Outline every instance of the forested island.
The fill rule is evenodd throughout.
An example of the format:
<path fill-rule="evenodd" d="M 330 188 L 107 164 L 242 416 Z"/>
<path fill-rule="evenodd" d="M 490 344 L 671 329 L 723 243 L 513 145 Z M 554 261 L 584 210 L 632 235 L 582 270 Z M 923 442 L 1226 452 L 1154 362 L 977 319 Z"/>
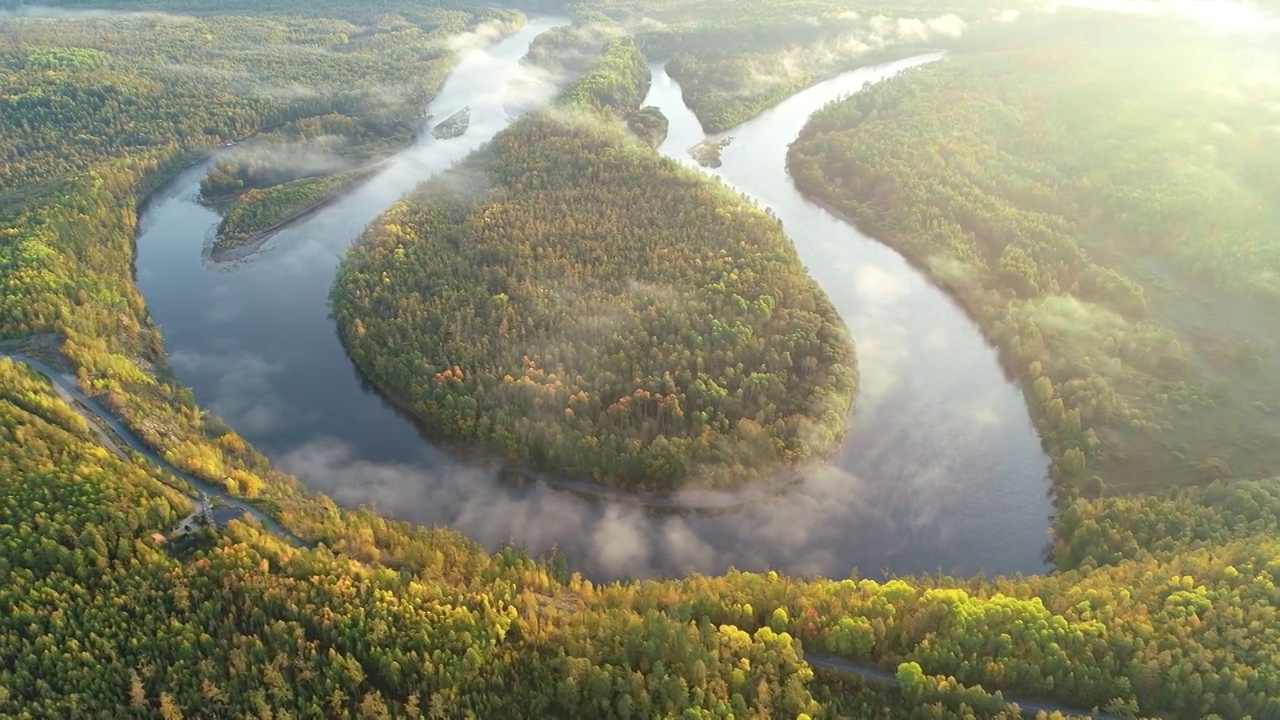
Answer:
<path fill-rule="evenodd" d="M 656 149 L 665 141 L 668 132 L 669 121 L 659 108 L 649 106 L 641 108 L 627 116 L 627 127 L 638 137 L 652 148 Z"/>
<path fill-rule="evenodd" d="M 709 168 L 717 168 L 722 166 L 722 154 L 724 149 L 733 142 L 734 137 L 726 137 L 718 140 L 708 140 L 698 144 L 689 149 L 689 154 L 699 165 Z"/>
<path fill-rule="evenodd" d="M 375 168 L 365 168 L 337 174 L 299 179 L 260 189 L 249 190 L 238 195 L 234 204 L 226 213 L 218 227 L 214 250 L 225 251 L 253 243 L 278 228 L 324 205 L 372 174 Z"/>
<path fill-rule="evenodd" d="M 1280 582 L 1280 486 L 1273 461 L 1275 241 L 1252 231 L 1274 228 L 1276 182 L 1267 58 L 1241 73 L 1238 58 L 1149 19 L 1146 34 L 1170 50 L 1095 31 L 1088 52 L 1057 44 L 954 57 L 836 105 L 814 120 L 791 160 L 800 183 L 912 257 L 967 304 L 1022 378 L 1070 492 L 1058 493 L 1052 573 L 1039 577 L 798 579 L 765 572 L 593 585 L 570 571 L 572 557 L 533 557 L 516 546 L 487 551 L 451 530 L 411 527 L 308 491 L 201 406 L 174 375 L 131 272 L 138 203 L 167 176 L 228 142 L 302 118 L 372 111 L 380 98 L 429 97 L 452 62 L 451 40 L 494 18 L 468 2 L 240 0 L 76 0 L 65 5 L 153 12 L 0 18 L 0 352 L 53 361 L 168 462 L 257 505 L 307 544 L 298 549 L 245 520 L 181 553 L 151 540 L 193 509 L 188 487 L 167 469 L 123 449 L 22 361 L 0 360 L 0 717 L 506 717 L 891 719 L 1020 717 L 1006 698 L 1021 695 L 1133 717 L 1246 719 L 1280 717 L 1280 637 L 1275 586 Z M 656 161 L 641 144 L 568 107 L 528 119 L 467 166 L 470 173 L 536 167 L 500 207 L 527 210 L 541 194 L 573 200 L 549 163 L 607 154 L 616 171 L 679 182 L 707 206 L 690 217 L 780 238 L 765 220 L 730 195 Z M 724 17 L 767 37 L 780 18 L 817 4 L 608 0 L 571 8 L 580 24 L 610 22 L 710 50 Z M 821 652 L 884 670 L 901 682 L 895 686 L 816 667 Z M 473 203 L 442 205 L 479 234 Z M 941 17 L 952 9 L 921 6 L 911 17 Z M 472 269 L 500 280 L 510 272 L 496 265 Z M 556 142 L 556 153 L 512 141 Z M 569 256 L 537 263 L 572 269 Z"/>
<path fill-rule="evenodd" d="M 1251 69 L 1267 59 L 1249 46 L 1231 49 L 1175 22 L 1106 19 L 1106 42 L 1085 42 L 1103 35 L 1098 18 L 1076 17 L 1034 43 L 970 54 L 918 70 L 832 105 L 814 116 L 790 154 L 790 169 L 803 191 L 849 214 L 868 232 L 900 249 L 958 296 L 1001 348 L 1005 363 L 1022 381 L 1061 480 L 1090 496 L 1269 474 L 1280 467 L 1280 244 L 1270 231 L 1280 223 L 1279 151 L 1268 103 L 1280 102 L 1280 91 Z"/>
<path fill-rule="evenodd" d="M 428 183 L 378 221 L 354 247 L 339 274 L 333 295 L 334 313 L 350 353 L 369 379 L 434 431 L 447 436 L 476 440 L 534 466 L 623 488 L 667 491 L 692 483 L 734 485 L 831 452 L 844 433 L 855 387 L 853 349 L 846 329 L 825 296 L 808 277 L 776 220 L 631 139 L 615 120 L 635 112 L 649 80 L 647 63 L 633 43 L 614 41 L 597 68 L 566 90 L 555 112 L 536 113 L 512 126 L 459 169 Z"/>
<path fill-rule="evenodd" d="M 212 206 L 233 199 L 241 193 L 255 189 L 263 189 L 298 180 L 334 174 L 372 165 L 406 146 L 417 134 L 422 123 L 421 108 L 402 103 L 355 117 L 334 113 L 304 117 L 255 133 L 218 158 L 201 181 L 201 201 Z M 519 21 L 507 20 L 497 27 L 504 33 L 520 27 Z"/>

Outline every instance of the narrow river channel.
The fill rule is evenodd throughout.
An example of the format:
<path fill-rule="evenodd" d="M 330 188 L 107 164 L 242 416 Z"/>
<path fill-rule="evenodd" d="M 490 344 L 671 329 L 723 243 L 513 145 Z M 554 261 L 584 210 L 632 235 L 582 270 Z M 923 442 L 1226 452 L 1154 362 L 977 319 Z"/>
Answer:
<path fill-rule="evenodd" d="M 531 83 L 519 63 L 533 37 L 562 21 L 536 18 L 520 34 L 464 56 L 429 111 L 437 120 L 470 105 L 471 127 L 463 137 L 439 141 L 427 135 L 359 190 L 274 236 L 255 254 L 235 264 L 210 263 L 204 252 L 220 217 L 195 201 L 206 163 L 186 170 L 160 189 L 143 208 L 136 260 L 137 280 L 155 320 L 162 326 L 174 369 L 203 406 L 223 417 L 281 467 L 346 505 L 369 504 L 396 518 L 454 528 L 494 548 L 510 539 L 536 552 L 559 546 L 574 568 L 595 579 L 770 568 L 792 573 L 846 576 L 855 566 L 865 574 L 935 571 L 1040 572 L 1049 511 L 1045 460 L 1018 389 L 1002 376 L 993 351 L 954 304 L 890 251 L 800 198 L 784 172 L 785 151 L 806 117 L 823 103 L 930 57 L 862 69 L 805 91 L 736 130 L 718 174 L 779 214 L 807 264 L 854 329 L 863 381 L 852 433 L 835 460 L 780 492 L 688 497 L 689 503 L 721 505 L 715 512 L 647 508 L 625 499 L 587 499 L 537 481 L 517 487 L 501 481 L 495 468 L 455 458 L 422 438 L 414 425 L 364 386 L 338 340 L 326 299 L 341 255 L 367 224 L 416 184 L 461 159 L 512 121 L 509 109 L 550 94 L 550 85 Z M 704 135 L 681 101 L 678 86 L 657 67 L 650 99 L 672 119 L 671 138 L 662 151 L 677 158 Z"/>

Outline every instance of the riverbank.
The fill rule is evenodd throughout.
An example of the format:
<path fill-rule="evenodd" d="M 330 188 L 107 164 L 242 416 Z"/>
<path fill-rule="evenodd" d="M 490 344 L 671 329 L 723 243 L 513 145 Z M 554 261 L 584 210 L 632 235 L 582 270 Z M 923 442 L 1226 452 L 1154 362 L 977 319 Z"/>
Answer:
<path fill-rule="evenodd" d="M 226 505 L 242 509 L 260 523 L 265 530 L 280 537 L 296 547 L 313 547 L 285 528 L 265 511 L 250 502 L 231 495 L 225 490 L 176 467 L 161 457 L 96 400 L 90 397 L 80 390 L 74 377 L 43 360 L 7 351 L 0 347 L 0 356 L 27 364 L 47 378 L 58 393 L 88 424 L 101 437 L 108 448 L 125 458 L 120 444 L 150 461 L 170 475 L 184 482 L 186 486 L 174 485 L 170 486 L 195 499 L 193 489 L 217 499 Z"/>
<path fill-rule="evenodd" d="M 258 508 L 176 468 L 145 447 L 140 440 L 99 404 L 86 396 L 74 384 L 74 380 L 42 360 L 8 352 L 6 348 L 32 342 L 43 348 L 48 343 L 36 338 L 0 345 L 0 356 L 27 364 L 47 378 L 60 397 L 87 422 L 108 448 L 123 458 L 126 454 L 116 445 L 116 440 L 149 460 L 174 477 L 186 482 L 188 486 L 171 486 L 194 499 L 192 488 L 229 506 L 242 509 L 262 525 L 263 529 L 298 548 L 315 547 L 292 534 Z M 814 668 L 860 678 L 878 684 L 897 685 L 897 678 L 887 670 L 873 665 L 865 665 L 837 657 L 817 654 L 803 654 L 804 660 Z M 1119 716 L 1095 714 L 1061 705 L 1006 696 L 1008 702 L 1018 704 L 1025 714 L 1032 715 L 1038 712 L 1061 712 L 1080 717 L 1091 717 L 1097 720 L 1120 720 Z"/>
<path fill-rule="evenodd" d="M 947 297 L 981 333 L 985 342 L 995 353 L 1001 370 L 1008 381 L 1016 384 L 1036 426 L 1041 446 L 1054 462 L 1050 467 L 1050 491 L 1054 500 L 1054 516 L 1080 495 L 1078 487 L 1064 484 L 1068 482 L 1061 468 L 1064 458 L 1064 448 L 1044 440 L 1052 428 L 1044 405 L 1037 400 L 1033 386 L 1034 378 L 1029 378 L 1024 368 L 1015 361 L 1008 349 L 993 332 L 988 316 L 983 313 L 990 310 L 977 301 L 972 287 L 967 291 L 952 282 L 952 278 L 939 274 L 929 260 L 937 260 L 928 255 L 912 252 L 909 247 L 881 240 L 884 235 L 876 229 L 864 230 L 868 220 L 838 207 L 823 193 L 808 186 L 798 178 L 792 175 L 798 189 L 806 200 L 842 222 L 847 223 L 869 237 L 873 237 L 897 254 L 916 271 L 931 279 L 935 287 Z M 1052 540 L 1045 550 L 1046 556 L 1052 557 Z M 1051 521 L 1050 528 L 1055 527 L 1055 522 Z"/>
<path fill-rule="evenodd" d="M 795 94 L 851 71 L 916 56 L 946 51 L 935 46 L 900 43 L 889 47 L 834 61 L 831 49 L 819 49 L 813 54 L 823 58 L 808 70 L 798 69 L 807 67 L 810 49 L 792 47 L 777 52 L 772 56 L 742 58 L 731 55 L 714 60 L 709 67 L 694 57 L 685 57 L 692 62 L 693 70 L 677 62 L 671 76 L 685 88 L 710 88 L 715 85 L 716 77 L 702 77 L 703 72 L 714 74 L 721 64 L 727 63 L 733 68 L 732 73 L 741 74 L 741 65 L 756 67 L 755 72 L 748 74 L 754 82 L 778 82 L 782 77 L 791 76 L 787 86 L 752 97 L 752 87 L 741 87 L 728 91 L 718 88 L 707 90 L 685 90 L 681 97 L 698 118 L 700 127 L 707 135 L 718 135 L 753 120 Z M 762 69 L 757 67 L 759 62 L 775 61 L 780 63 L 781 67 Z"/>
<path fill-rule="evenodd" d="M 762 481 L 731 489 L 690 487 L 671 493 L 618 490 L 595 483 L 560 478 L 529 465 L 511 461 L 481 446 L 452 439 L 433 432 L 398 401 L 369 380 L 355 361 L 351 360 L 352 365 L 365 391 L 379 399 L 402 419 L 416 428 L 423 441 L 430 443 L 465 466 L 475 468 L 493 468 L 495 475 L 503 485 L 517 490 L 535 486 L 542 486 L 589 501 L 593 504 L 616 504 L 679 515 L 684 513 L 703 514 L 729 513 L 775 499 L 803 485 L 805 479 L 803 469 L 782 475 L 775 481 Z"/>
<path fill-rule="evenodd" d="M 971 303 L 971 297 L 963 293 L 959 287 L 951 282 L 949 278 L 938 276 L 924 257 L 908 252 L 897 246 L 877 239 L 882 245 L 902 258 L 914 271 L 931 278 L 934 286 L 948 298 L 957 310 L 962 312 L 967 320 L 980 330 L 987 346 L 996 352 L 996 357 L 1007 381 L 1018 384 L 1029 410 L 1034 410 L 1033 395 L 1028 384 L 1023 383 L 1018 368 L 1011 363 L 1009 358 L 1001 349 L 998 339 L 991 336 L 978 306 Z M 840 221 L 846 223 L 867 237 L 875 239 L 879 237 L 863 227 L 867 224 L 816 193 L 805 193 L 798 181 L 795 185 L 805 200 Z M 1048 450 L 1048 444 L 1041 443 Z"/>
<path fill-rule="evenodd" d="M 1000 352 L 1002 366 L 1017 379 L 1052 458 L 1057 499 L 1148 492 L 1230 478 L 1265 476 L 1280 459 L 1280 382 L 1275 312 L 1267 306 L 1275 285 L 1275 244 L 1258 234 L 1275 212 L 1234 159 L 1253 152 L 1253 138 L 1270 132 L 1242 107 L 1172 73 L 1147 83 L 1148 69 L 1175 64 L 1197 72 L 1205 56 L 1218 63 L 1204 70 L 1227 82 L 1257 59 L 1205 38 L 1180 38 L 1182 50 L 1141 43 L 1086 53 L 1073 31 L 1031 47 L 972 53 L 825 108 L 811 120 L 789 153 L 789 166 L 803 194 L 841 208 L 863 223 L 956 298 Z M 1209 126 L 1227 116 L 1233 129 L 1196 136 L 1188 128 Z M 959 123 L 972 128 L 962 138 L 943 144 L 938 134 Z M 1018 72 L 999 82 L 989 73 L 1018 57 Z M 1208 152 L 1202 164 L 1170 166 L 1170 158 Z M 1073 99 L 1086 94 L 1100 97 L 1098 104 L 1078 109 Z M 1132 157 L 1116 158 L 1113 147 L 1132 147 Z M 1177 124 L 1161 124 L 1173 112 L 1180 113 Z"/>

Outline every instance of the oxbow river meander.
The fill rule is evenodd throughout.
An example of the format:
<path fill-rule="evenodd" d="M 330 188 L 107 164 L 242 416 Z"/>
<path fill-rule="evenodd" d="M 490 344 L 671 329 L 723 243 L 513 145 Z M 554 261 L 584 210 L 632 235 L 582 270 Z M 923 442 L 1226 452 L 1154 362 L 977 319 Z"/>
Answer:
<path fill-rule="evenodd" d="M 513 485 L 488 464 L 459 459 L 422 438 L 414 424 L 366 388 L 345 353 L 328 312 L 327 295 L 342 255 L 369 222 L 421 181 L 459 161 L 507 125 L 515 112 L 549 98 L 555 87 L 519 64 L 532 38 L 562 21 L 536 18 L 520 32 L 487 48 L 466 52 L 428 112 L 438 119 L 470 106 L 471 126 L 462 137 L 436 141 L 429 133 L 358 190 L 277 234 L 253 254 L 235 263 L 214 263 L 205 251 L 220 216 L 195 200 L 207 161 L 180 173 L 143 204 L 136 262 L 137 278 L 154 319 L 162 326 L 174 369 L 203 406 L 220 415 L 284 469 L 347 505 L 369 504 L 396 518 L 456 529 L 494 548 L 511 539 L 537 553 L 559 546 L 575 568 L 596 579 L 770 568 L 801 575 L 847 576 L 855 566 L 864 574 L 983 570 L 1002 573 L 1042 571 L 1049 512 L 1047 464 L 1018 389 L 1003 376 L 994 352 L 960 310 L 897 255 L 800 197 L 784 171 L 785 151 L 811 112 L 832 99 L 937 56 L 925 56 L 854 71 L 800 93 L 733 131 L 717 175 L 777 213 L 810 269 L 851 326 L 857 343 L 862 383 L 851 433 L 833 461 L 775 492 L 699 493 L 675 498 L 675 502 L 705 509 L 653 508 L 626 498 L 591 498 L 542 481 Z M 656 65 L 648 104 L 660 106 L 672 122 L 664 153 L 687 161 L 686 149 L 706 137 L 682 102 L 678 86 Z"/>

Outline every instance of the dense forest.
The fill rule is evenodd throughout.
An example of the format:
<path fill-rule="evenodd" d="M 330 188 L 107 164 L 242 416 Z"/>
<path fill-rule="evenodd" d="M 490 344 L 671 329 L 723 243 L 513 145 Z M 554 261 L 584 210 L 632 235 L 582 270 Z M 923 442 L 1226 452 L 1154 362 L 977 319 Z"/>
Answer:
<path fill-rule="evenodd" d="M 282 20 L 221 16 L 200 18 L 139 14 L 85 18 L 4 19 L 5 49 L 0 61 L 5 83 L 0 107 L 0 203 L 9 204 L 20 195 L 48 189 L 54 179 L 85 170 L 105 160 L 223 143 L 297 117 L 337 114 L 362 116 L 361 128 L 393 127 L 417 116 L 443 80 L 453 57 L 445 39 L 473 24 L 473 16 L 465 12 L 422 9 L 413 17 L 383 16 L 365 26 L 334 19 Z M 503 24 L 515 21 L 510 11 L 491 11 L 483 19 Z"/>
<path fill-rule="evenodd" d="M 792 163 L 823 154 L 840 173 L 828 179 L 811 166 L 801 180 L 915 257 L 958 294 L 995 338 L 1034 319 L 1025 379 L 1048 443 L 1068 450 L 1075 415 L 1098 439 L 1100 453 L 1054 456 L 1085 465 L 1085 494 L 1059 498 L 1053 574 L 1029 578 L 797 579 L 766 573 L 594 585 L 566 571 L 564 558 L 535 559 L 513 547 L 491 554 L 450 530 L 411 527 L 307 492 L 192 399 L 167 368 L 161 340 L 130 277 L 137 204 L 154 185 L 210 148 L 303 117 L 365 117 L 434 91 L 451 61 L 448 39 L 494 16 L 475 13 L 472 1 L 136 0 L 128 8 L 203 13 L 201 18 L 150 14 L 0 19 L 0 350 L 44 356 L 67 367 L 141 438 L 173 463 L 260 505 L 315 548 L 295 548 L 246 521 L 181 552 L 150 540 L 192 509 L 179 481 L 134 454 L 120 455 L 25 365 L 0 359 L 0 717 L 350 717 L 1015 718 L 1002 692 L 1135 716 L 1238 719 L 1280 717 L 1278 482 L 1215 480 L 1226 475 L 1260 477 L 1250 458 L 1270 459 L 1274 321 L 1274 242 L 1245 232 L 1273 226 L 1275 143 L 1262 135 L 1255 103 L 1275 90 L 1264 63 L 1242 74 L 1219 53 L 1172 52 L 1091 38 L 1098 61 L 1066 46 L 1033 47 L 952 59 L 871 91 L 869 112 L 841 103 L 815 121 Z M 553 161 L 511 139 L 548 140 L 589 170 L 668 172 L 639 143 L 566 107 L 518 126 L 469 168 L 537 166 L 524 192 L 555 195 Z M 575 13 L 657 21 L 688 50 L 720 23 L 766 26 L 807 3 L 661 0 L 603 0 Z M 1088 414 L 1087 392 L 1164 428 L 1152 441 L 1107 431 L 1115 419 Z M 814 658 L 823 652 L 882 668 L 901 682 L 887 686 L 823 670 Z M 674 179 L 713 209 L 742 206 L 736 198 L 682 173 Z M 781 237 L 752 209 L 713 221 Z M 1176 362 L 1155 372 L 1143 358 L 1163 336 Z M 1117 495 L 1185 479 L 1193 467 L 1204 482 L 1180 490 Z M 902 218 L 900 192 L 919 193 L 920 226 Z M 1239 377 L 1261 393 L 1261 408 L 1239 400 Z M 859 194 L 856 178 L 877 178 L 874 203 Z M 993 229 L 1016 220 L 1026 243 Z M 1106 310 L 1102 324 L 1068 323 Z M 1000 340 L 1007 356 L 1022 359 L 1012 340 Z M 119 8 L 114 0 L 67 4 Z M 1072 382 L 1087 363 L 1097 376 Z"/>
<path fill-rule="evenodd" d="M 1090 495 L 1276 474 L 1280 461 L 1280 248 L 1272 230 L 1280 220 L 1276 105 L 1275 60 L 1244 44 L 1231 48 L 1178 24 L 1110 19 L 1022 47 L 969 54 L 918 70 L 832 105 L 814 116 L 790 154 L 790 168 L 804 191 L 851 215 L 869 232 L 900 249 L 959 297 L 1001 348 L 1006 365 L 1023 380 L 1043 439 L 1051 450 L 1060 476 Z"/>
<path fill-rule="evenodd" d="M 935 0 L 909 0 L 871 5 L 845 0 L 776 0 L 753 4 L 749 12 L 733 0 L 703 0 L 697 3 L 674 0 L 601 0 L 568 4 L 575 23 L 545 34 L 530 51 L 531 60 L 551 69 L 583 70 L 594 60 L 603 41 L 631 33 L 650 59 L 666 62 L 668 72 L 681 83 L 685 100 L 708 132 L 720 132 L 749 119 L 788 96 L 821 79 L 870 62 L 908 55 L 921 49 L 953 45 L 974 23 L 991 25 L 1002 9 L 977 3 L 960 5 Z"/>
<path fill-rule="evenodd" d="M 627 33 L 619 23 L 596 13 L 575 17 L 570 24 L 553 28 L 538 35 L 531 43 L 523 62 L 551 72 L 567 75 L 576 75 L 592 70 L 598 63 L 608 42 L 625 37 Z"/>
<path fill-rule="evenodd" d="M 409 565 L 404 570 L 368 565 L 327 550 L 297 550 L 242 523 L 177 555 L 148 538 L 188 512 L 188 501 L 138 464 L 123 460 L 92 442 L 82 420 L 21 366 L 0 360 L 0 549 L 0 715 L 7 717 L 214 717 L 377 718 L 404 717 L 728 717 L 792 717 L 822 710 L 808 689 L 812 673 L 789 638 L 767 628 L 752 632 L 648 612 L 583 607 L 577 593 L 591 592 L 581 581 L 561 582 L 517 552 L 489 556 L 462 539 L 438 533 L 419 549 L 449 558 L 443 573 Z"/>
<path fill-rule="evenodd" d="M 751 118 L 790 95 L 819 80 L 868 63 L 908 55 L 921 50 L 955 46 L 974 28 L 994 26 L 1008 4 L 980 2 L 957 3 L 946 0 L 899 0 L 871 3 L 848 0 L 771 0 L 754 3 L 746 12 L 738 0 L 520 0 L 509 5 L 526 10 L 569 15 L 575 24 L 550 32 L 536 43 L 529 60 L 557 71 L 582 72 L 596 60 L 602 42 L 625 35 L 633 36 L 650 59 L 669 61 L 668 70 L 682 85 L 686 100 L 708 132 L 720 132 Z M 354 4 L 334 0 L 300 3 L 296 0 L 127 0 L 60 0 L 59 5 L 91 8 L 121 7 L 201 14 L 266 13 L 314 15 L 368 21 L 388 12 L 410 17 L 422 7 L 408 0 L 383 0 Z M 468 0 L 433 0 L 430 6 L 466 10 L 475 6 Z"/>
<path fill-rule="evenodd" d="M 1273 484 L 1221 484 L 1166 500 L 1108 501 L 1080 516 L 1077 535 L 1111 547 L 1108 563 L 1039 577 L 964 581 L 951 578 L 798 581 L 768 572 L 597 586 L 510 549 L 490 555 L 448 531 L 411 531 L 394 523 L 369 526 L 366 532 L 404 547 L 395 561 L 372 565 L 336 548 L 296 549 L 243 522 L 180 553 L 149 540 L 190 509 L 161 472 L 96 445 L 84 421 L 23 366 L 0 360 L 0 544 L 0 646 L 0 713 L 15 717 L 139 714 L 167 718 L 271 713 L 296 717 L 729 717 L 891 718 L 1012 717 L 997 690 L 1170 717 L 1266 718 L 1280 712 L 1275 583 L 1280 581 L 1280 544 L 1273 533 L 1280 490 Z M 902 683 L 894 689 L 810 668 L 806 655 L 821 651 L 889 668 Z"/>
<path fill-rule="evenodd" d="M 634 141 L 615 121 L 636 112 L 648 83 L 649 68 L 633 43 L 612 40 L 600 63 L 563 92 L 555 111 L 535 114 L 509 128 L 464 166 L 426 185 L 381 218 L 354 248 L 340 272 L 333 295 L 334 312 L 351 356 L 373 382 L 437 433 L 479 441 L 534 466 L 634 489 L 669 490 L 693 481 L 727 486 L 777 471 L 779 464 L 808 460 L 832 451 L 844 432 L 856 380 L 848 332 L 825 296 L 806 275 L 777 221 Z"/>

